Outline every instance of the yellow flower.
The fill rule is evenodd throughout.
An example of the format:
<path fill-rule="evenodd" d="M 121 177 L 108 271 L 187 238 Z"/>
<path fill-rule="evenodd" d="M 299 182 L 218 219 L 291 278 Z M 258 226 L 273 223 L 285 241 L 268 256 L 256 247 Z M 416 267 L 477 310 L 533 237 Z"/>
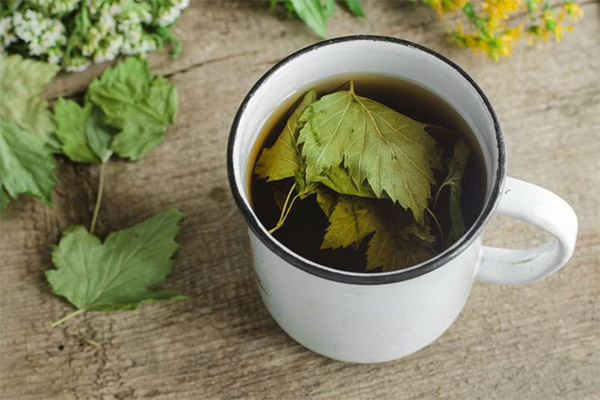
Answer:
<path fill-rule="evenodd" d="M 559 42 L 563 39 L 563 26 L 561 25 L 556 25 L 554 32 L 555 38 L 556 41 Z"/>
<path fill-rule="evenodd" d="M 571 22 L 575 23 L 576 22 L 582 18 L 584 13 L 580 6 L 576 3 L 572 1 L 567 1 L 563 4 L 562 9 L 562 11 L 567 14 L 570 18 Z"/>
<path fill-rule="evenodd" d="M 500 34 L 499 39 L 502 45 L 500 52 L 502 55 L 507 56 L 512 53 L 512 45 L 517 42 L 520 38 L 522 30 L 522 26 L 518 26 L 505 31 L 501 36 Z"/>
<path fill-rule="evenodd" d="M 474 53 L 478 55 L 483 53 L 494 60 L 510 55 L 514 46 L 520 39 L 523 32 L 527 32 L 528 42 L 555 40 L 562 41 L 564 34 L 574 28 L 570 25 L 583 16 L 582 8 L 573 0 L 427 0 L 421 0 L 441 14 L 461 8 L 463 19 L 459 19 L 451 35 L 452 40 L 460 46 L 472 49 Z M 557 14 L 552 5 L 563 4 Z M 524 10 L 530 15 L 526 18 L 518 14 Z M 463 26 L 463 21 L 468 21 L 468 26 Z"/>
<path fill-rule="evenodd" d="M 511 13 L 520 9 L 524 5 L 523 0 L 483 0 L 481 5 L 483 9 L 491 19 L 497 19 L 504 20 L 509 18 Z"/>
<path fill-rule="evenodd" d="M 469 0 L 441 0 L 441 5 L 444 11 L 454 11 L 454 10 L 462 8 Z"/>
<path fill-rule="evenodd" d="M 445 11 L 454 11 L 463 7 L 470 0 L 423 0 L 423 2 L 431 7 L 440 15 Z"/>

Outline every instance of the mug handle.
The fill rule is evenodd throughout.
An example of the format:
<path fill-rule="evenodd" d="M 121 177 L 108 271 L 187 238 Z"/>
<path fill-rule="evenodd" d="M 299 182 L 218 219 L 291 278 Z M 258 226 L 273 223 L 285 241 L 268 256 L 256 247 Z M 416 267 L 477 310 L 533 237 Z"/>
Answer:
<path fill-rule="evenodd" d="M 477 273 L 475 279 L 481 282 L 503 284 L 523 284 L 540 280 L 562 268 L 572 255 L 577 237 L 578 225 L 577 217 L 573 209 L 561 198 L 555 194 L 541 187 L 513 178 L 507 177 L 505 182 L 501 199 L 496 212 L 500 215 L 518 219 L 538 227 L 553 235 L 552 239 L 544 245 L 527 249 L 509 249 L 483 246 L 482 260 Z"/>

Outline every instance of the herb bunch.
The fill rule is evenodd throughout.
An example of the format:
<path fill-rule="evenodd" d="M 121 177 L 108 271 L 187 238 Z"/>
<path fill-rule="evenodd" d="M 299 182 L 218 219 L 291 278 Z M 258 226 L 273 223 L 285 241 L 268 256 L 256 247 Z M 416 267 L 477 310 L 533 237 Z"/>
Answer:
<path fill-rule="evenodd" d="M 451 31 L 450 40 L 457 45 L 471 49 L 477 54 L 485 54 L 493 60 L 498 60 L 502 57 L 510 55 L 514 44 L 520 40 L 524 32 L 527 34 L 529 44 L 553 39 L 558 42 L 562 40 L 564 33 L 572 30 L 574 25 L 583 15 L 583 11 L 575 0 L 483 0 L 479 1 L 467 0 L 410 0 L 414 2 L 421 2 L 435 10 L 440 17 L 448 16 L 457 21 Z M 290 15 L 298 17 L 302 20 L 320 37 L 325 38 L 327 21 L 332 14 L 335 6 L 335 0 L 270 0 L 272 9 L 279 3 L 283 4 Z M 349 0 L 345 2 L 348 8 L 355 16 L 364 17 L 365 13 L 362 8 L 360 0 Z M 528 16 L 526 23 L 522 23 L 524 14 Z"/>
<path fill-rule="evenodd" d="M 431 258 L 457 240 L 467 230 L 460 206 L 462 179 L 470 152 L 469 143 L 453 132 L 416 121 L 380 103 L 356 94 L 352 81 L 348 90 L 341 90 L 318 98 L 315 90 L 309 91 L 288 119 L 284 128 L 272 146 L 263 150 L 254 166 L 254 173 L 267 181 L 287 180 L 289 184 L 287 195 L 275 191 L 275 201 L 281 209 L 280 219 L 269 232 L 273 234 L 284 224 L 295 203 L 314 197 L 329 221 L 321 247 L 327 249 L 351 247 L 358 249 L 364 240 L 368 240 L 367 254 L 367 271 L 381 268 L 385 272 L 408 267 Z M 429 132 L 431 128 L 439 130 L 445 141 L 453 143 L 453 154 L 444 154 L 441 147 Z M 435 214 L 442 210 L 448 214 L 450 220 L 447 227 L 442 227 Z"/>
<path fill-rule="evenodd" d="M 113 154 L 132 160 L 142 158 L 164 138 L 167 126 L 175 121 L 178 105 L 177 88 L 165 79 L 152 73 L 144 59 L 134 56 L 125 59 L 91 83 L 82 103 L 60 98 L 54 108 L 54 113 L 50 112 L 47 101 L 39 96 L 44 85 L 49 82 L 59 69 L 56 65 L 23 58 L 18 55 L 0 55 L 0 140 L 0 210 L 13 200 L 22 195 L 32 195 L 52 207 L 52 190 L 57 181 L 54 172 L 56 165 L 54 154 L 64 154 L 71 162 L 100 164 L 100 177 L 96 200 L 89 230 L 82 226 L 71 226 L 65 230 L 59 243 L 52 251 L 52 261 L 56 269 L 45 271 L 54 293 L 68 299 L 78 310 L 57 321 L 56 325 L 86 311 L 109 311 L 135 309 L 141 303 L 185 298 L 174 291 L 152 289 L 166 278 L 173 267 L 171 258 L 178 246 L 174 240 L 182 215 L 177 209 L 169 209 L 130 228 L 109 234 L 103 244 L 94 234 L 104 191 L 106 166 Z"/>
<path fill-rule="evenodd" d="M 112 60 L 120 54 L 131 55 L 151 52 L 163 46 L 164 41 L 173 43 L 173 55 L 177 56 L 181 50 L 181 45 L 169 29 L 176 21 L 188 4 L 190 0 L 9 0 L 0 2 L 0 46 L 4 51 L 42 60 L 59 65 L 68 71 L 83 71 L 92 63 L 99 63 Z"/>

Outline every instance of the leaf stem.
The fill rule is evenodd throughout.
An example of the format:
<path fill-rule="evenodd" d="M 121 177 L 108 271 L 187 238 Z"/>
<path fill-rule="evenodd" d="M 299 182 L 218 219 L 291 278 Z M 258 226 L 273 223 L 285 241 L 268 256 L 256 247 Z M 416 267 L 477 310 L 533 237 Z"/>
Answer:
<path fill-rule="evenodd" d="M 428 206 L 426 209 L 433 219 L 439 231 L 441 240 L 442 248 L 446 247 L 445 246 L 445 240 L 443 231 L 439 222 L 437 218 Z"/>
<path fill-rule="evenodd" d="M 95 347 L 102 347 L 101 343 L 98 342 L 88 338 L 83 339 L 89 344 Z"/>
<path fill-rule="evenodd" d="M 83 313 L 87 310 L 83 309 L 79 309 L 75 311 L 71 313 L 70 313 L 58 320 L 53 323 L 52 323 L 51 327 L 55 327 L 78 315 Z"/>
<path fill-rule="evenodd" d="M 290 204 L 290 199 L 292 194 L 297 186 L 297 182 L 295 182 L 290 189 L 288 193 L 282 209 L 280 217 L 274 228 L 268 231 L 271 234 L 278 230 L 283 224 L 296 199 L 298 198 L 299 194 L 294 197 Z"/>
<path fill-rule="evenodd" d="M 298 195 L 295 195 L 290 204 L 285 215 L 284 214 L 282 224 L 287 218 L 293 206 L 293 205 L 298 198 L 299 198 L 300 194 L 296 194 Z"/>
<path fill-rule="evenodd" d="M 105 176 L 105 169 L 106 163 L 102 163 L 100 169 L 100 174 L 98 191 L 97 195 L 96 202 L 93 213 L 92 219 L 89 231 L 93 235 L 96 224 L 100 208 L 104 188 Z"/>
<path fill-rule="evenodd" d="M 433 209 L 434 211 L 437 207 L 437 205 L 439 198 L 439 197 L 443 188 L 447 185 L 447 181 L 444 181 L 440 186 L 436 192 L 433 204 Z"/>

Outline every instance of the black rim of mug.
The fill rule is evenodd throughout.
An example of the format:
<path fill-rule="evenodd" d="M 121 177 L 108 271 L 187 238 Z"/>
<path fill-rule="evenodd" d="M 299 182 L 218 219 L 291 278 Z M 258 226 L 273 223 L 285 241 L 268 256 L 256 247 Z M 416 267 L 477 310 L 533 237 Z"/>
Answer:
<path fill-rule="evenodd" d="M 387 284 L 411 279 L 426 274 L 446 264 L 460 254 L 482 233 L 483 229 L 491 217 L 499 199 L 506 168 L 506 156 L 504 140 L 497 116 L 484 92 L 464 70 L 453 62 L 433 50 L 409 41 L 386 36 L 366 35 L 352 35 L 322 41 L 304 48 L 288 56 L 273 66 L 257 81 L 244 98 L 235 116 L 230 131 L 227 148 L 227 164 L 229 184 L 236 203 L 253 233 L 272 251 L 288 263 L 310 274 L 326 279 L 343 283 L 364 285 Z M 498 167 L 492 191 L 478 218 L 462 238 L 436 257 L 407 269 L 390 272 L 378 273 L 351 273 L 320 265 L 313 262 L 309 263 L 295 256 L 291 250 L 285 251 L 284 246 L 271 235 L 267 234 L 260 226 L 252 211 L 244 201 L 235 180 L 233 165 L 233 151 L 240 119 L 257 89 L 262 86 L 269 77 L 285 65 L 299 57 L 315 49 L 348 41 L 372 41 L 392 43 L 417 49 L 437 58 L 459 72 L 479 94 L 492 119 L 496 135 L 498 154 Z"/>

